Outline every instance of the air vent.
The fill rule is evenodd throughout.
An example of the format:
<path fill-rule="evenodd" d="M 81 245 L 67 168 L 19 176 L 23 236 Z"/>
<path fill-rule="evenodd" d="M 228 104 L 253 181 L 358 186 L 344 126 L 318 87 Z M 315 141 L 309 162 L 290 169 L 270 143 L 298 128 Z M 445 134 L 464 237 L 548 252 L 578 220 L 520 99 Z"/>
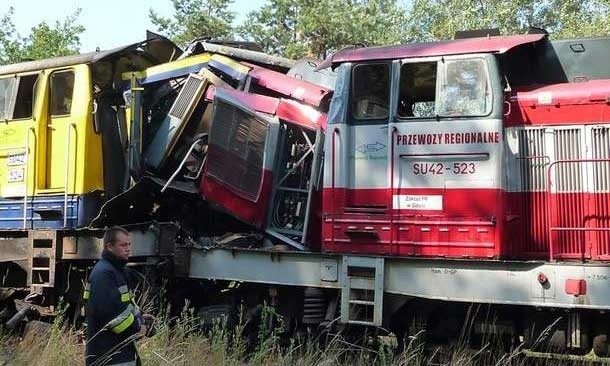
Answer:
<path fill-rule="evenodd" d="M 555 160 L 575 160 L 582 159 L 582 152 L 581 129 L 562 129 L 555 131 Z M 583 167 L 582 163 L 574 162 L 576 163 L 558 163 L 554 169 L 555 179 L 555 185 L 557 192 L 582 192 L 582 174 Z"/>
<path fill-rule="evenodd" d="M 593 159 L 610 159 L 610 127 L 603 127 L 601 128 L 596 128 L 592 129 L 592 145 Z M 600 193 L 606 193 L 610 192 L 610 162 L 599 162 L 593 164 L 595 181 L 594 179 L 594 191 Z"/>
<path fill-rule="evenodd" d="M 545 133 L 545 129 L 525 129 L 519 131 L 519 156 L 521 176 L 521 191 L 537 192 L 546 191 L 546 171 L 549 160 L 547 156 L 544 138 Z"/>
<path fill-rule="evenodd" d="M 226 184 L 233 189 L 238 191 L 248 199 L 254 202 L 258 199 L 259 190 L 262 181 L 265 145 L 268 123 L 254 115 L 219 99 L 216 99 L 211 131 L 207 174 Z"/>
<path fill-rule="evenodd" d="M 199 96 L 201 92 L 201 86 L 205 83 L 205 79 L 197 75 L 190 75 L 187 79 L 184 85 L 174 103 L 169 113 L 170 116 L 183 120 L 187 117 L 194 103 L 195 103 L 199 100 Z"/>

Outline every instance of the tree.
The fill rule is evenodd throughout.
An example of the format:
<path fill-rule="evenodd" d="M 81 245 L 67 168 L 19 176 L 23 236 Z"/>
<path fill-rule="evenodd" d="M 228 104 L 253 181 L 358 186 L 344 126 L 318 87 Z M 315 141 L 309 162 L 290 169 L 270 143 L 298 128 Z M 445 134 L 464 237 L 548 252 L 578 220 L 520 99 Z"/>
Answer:
<path fill-rule="evenodd" d="M 85 28 L 77 23 L 78 16 L 80 15 L 80 8 L 73 14 L 67 17 L 62 21 L 56 21 L 54 25 L 50 25 L 44 21 L 32 28 L 30 34 L 26 37 L 21 37 L 16 31 L 13 20 L 14 9 L 10 8 L 8 13 L 4 14 L 0 19 L 0 64 L 14 63 L 26 60 L 32 60 L 48 58 L 58 56 L 64 56 L 78 53 L 80 46 L 80 34 L 84 32 Z"/>
<path fill-rule="evenodd" d="M 606 34 L 609 30 L 608 17 L 608 0 L 551 0 L 545 1 L 525 0 L 503 1 L 495 0 L 491 1 L 471 0 L 414 0 L 407 12 L 409 16 L 407 22 L 408 26 L 407 33 L 409 41 L 427 41 L 453 38 L 456 31 L 472 29 L 498 28 L 502 34 L 510 34 L 523 33 L 531 26 L 543 28 L 550 32 L 552 37 L 557 38 L 590 36 Z"/>
<path fill-rule="evenodd" d="M 149 14 L 150 19 L 160 32 L 164 33 L 176 43 L 180 45 L 184 45 L 195 38 L 206 37 L 219 39 L 232 37 L 233 33 L 232 24 L 236 14 L 228 9 L 233 0 L 171 0 L 175 11 L 173 18 L 166 18 L 158 15 L 154 10 L 150 9 Z"/>
<path fill-rule="evenodd" d="M 5 64 L 15 62 L 21 59 L 22 55 L 22 41 L 16 31 L 13 20 L 14 9 L 11 7 L 8 12 L 0 17 L 0 64 Z"/>
<path fill-rule="evenodd" d="M 322 58 L 326 56 L 327 52 L 336 50 L 344 46 L 363 43 L 368 45 L 393 44 L 403 40 L 404 32 L 405 9 L 395 0 L 329 0 L 325 1 L 311 0 L 270 0 L 266 5 L 248 15 L 248 20 L 237 30 L 243 38 L 259 43 L 268 52 L 294 58 L 306 55 Z"/>

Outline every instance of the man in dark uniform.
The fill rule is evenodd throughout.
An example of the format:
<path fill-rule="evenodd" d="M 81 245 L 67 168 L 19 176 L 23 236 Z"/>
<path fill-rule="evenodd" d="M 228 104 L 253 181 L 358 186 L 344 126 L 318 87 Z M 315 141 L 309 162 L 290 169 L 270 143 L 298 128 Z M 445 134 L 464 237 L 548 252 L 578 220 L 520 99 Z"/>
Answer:
<path fill-rule="evenodd" d="M 134 301 L 128 286 L 125 270 L 125 266 L 131 253 L 131 238 L 128 231 L 120 227 L 112 227 L 105 232 L 104 239 L 104 246 L 102 257 L 92 270 L 83 297 L 87 300 L 86 309 L 87 333 L 86 356 L 86 364 L 91 366 L 100 365 L 119 365 L 123 366 L 139 365 L 140 361 L 136 348 L 135 341 L 147 333 L 146 319 L 153 319 L 149 314 L 142 315 Z"/>

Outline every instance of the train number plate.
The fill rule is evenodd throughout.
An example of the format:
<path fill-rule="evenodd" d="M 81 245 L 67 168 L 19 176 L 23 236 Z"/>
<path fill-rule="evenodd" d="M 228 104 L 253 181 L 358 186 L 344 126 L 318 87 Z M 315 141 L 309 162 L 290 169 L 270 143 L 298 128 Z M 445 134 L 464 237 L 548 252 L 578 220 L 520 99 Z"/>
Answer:
<path fill-rule="evenodd" d="M 18 153 L 16 154 L 9 154 L 8 156 L 7 165 L 10 166 L 25 165 L 26 161 L 26 154 L 24 153 Z"/>
<path fill-rule="evenodd" d="M 24 169 L 22 168 L 14 168 L 8 170 L 8 182 L 22 182 L 24 179 Z"/>

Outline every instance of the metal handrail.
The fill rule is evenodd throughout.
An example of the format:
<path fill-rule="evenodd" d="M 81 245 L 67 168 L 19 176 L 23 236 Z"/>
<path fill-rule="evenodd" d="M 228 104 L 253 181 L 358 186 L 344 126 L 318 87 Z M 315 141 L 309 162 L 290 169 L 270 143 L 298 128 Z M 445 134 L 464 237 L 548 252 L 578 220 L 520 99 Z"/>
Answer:
<path fill-rule="evenodd" d="M 569 227 L 553 227 L 551 220 L 552 207 L 551 203 L 552 183 L 551 177 L 552 169 L 555 165 L 569 163 L 589 163 L 610 162 L 610 158 L 603 159 L 567 159 L 554 161 L 548 164 L 547 173 L 547 188 L 546 192 L 549 202 L 547 206 L 547 224 L 549 231 L 549 260 L 553 262 L 554 258 L 553 251 L 554 247 L 552 231 L 610 231 L 610 227 L 606 228 Z"/>
<path fill-rule="evenodd" d="M 395 147 L 394 142 L 394 138 L 398 130 L 395 126 L 392 126 L 391 133 L 391 144 L 389 160 L 390 160 L 390 191 L 389 193 L 390 197 L 389 201 L 390 225 L 390 240 L 389 242 L 390 250 L 392 250 L 394 231 L 394 219 L 393 221 L 394 215 L 394 169 L 395 169 L 394 164 Z"/>
<path fill-rule="evenodd" d="M 68 227 L 67 226 L 68 208 L 67 204 L 68 200 L 68 193 L 70 174 L 70 170 L 71 134 L 72 128 L 74 128 L 75 134 L 75 140 L 77 137 L 77 131 L 75 122 L 68 125 L 66 148 L 66 169 L 65 174 L 64 197 L 64 210 L 63 214 L 64 218 L 63 223 L 64 228 Z M 76 149 L 74 153 L 74 158 L 75 168 L 73 174 L 75 179 L 76 173 L 76 162 L 77 164 L 76 155 Z"/>
<path fill-rule="evenodd" d="M 29 141 L 30 131 L 34 132 L 35 137 L 35 127 L 29 127 L 26 133 L 25 150 L 25 161 L 24 184 L 24 193 L 23 212 L 24 210 L 23 217 L 23 229 L 27 229 L 27 204 L 28 196 L 29 164 Z M 34 167 L 36 160 L 36 156 L 34 153 Z"/>
<path fill-rule="evenodd" d="M 182 169 L 184 166 L 190 155 L 196 146 L 204 140 L 204 138 L 207 138 L 207 134 L 206 136 L 196 139 L 192 144 L 184 157 L 178 167 L 175 171 L 170 177 L 166 183 L 163 187 L 160 192 L 162 193 L 166 190 L 176 177 Z M 204 163 L 203 161 L 198 171 L 198 175 L 199 175 L 202 169 Z"/>
<path fill-rule="evenodd" d="M 335 140 L 336 136 L 340 134 L 339 128 L 335 127 L 333 131 L 331 142 L 331 193 L 331 242 L 333 246 L 335 242 L 334 237 L 335 215 L 336 217 L 335 206 L 335 166 L 336 144 Z"/>

